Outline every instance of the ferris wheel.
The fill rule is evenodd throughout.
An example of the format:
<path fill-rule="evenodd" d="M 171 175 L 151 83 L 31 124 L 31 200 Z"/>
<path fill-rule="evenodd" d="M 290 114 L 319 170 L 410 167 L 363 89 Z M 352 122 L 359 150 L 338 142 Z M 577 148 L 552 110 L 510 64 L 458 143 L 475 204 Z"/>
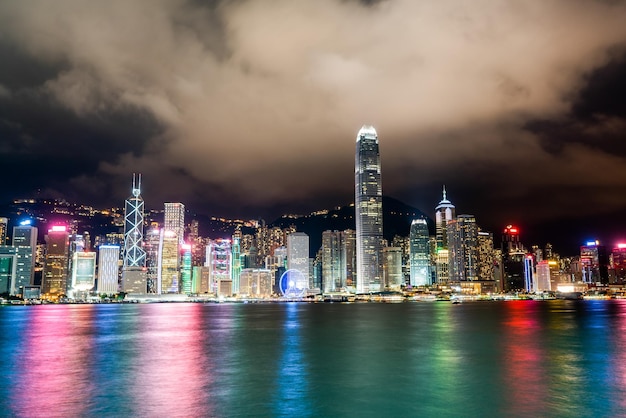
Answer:
<path fill-rule="evenodd" d="M 283 273 L 280 279 L 279 284 L 280 290 L 283 296 L 287 298 L 297 298 L 301 297 L 305 294 L 307 286 L 306 285 L 307 281 L 301 271 L 296 269 L 289 269 Z"/>

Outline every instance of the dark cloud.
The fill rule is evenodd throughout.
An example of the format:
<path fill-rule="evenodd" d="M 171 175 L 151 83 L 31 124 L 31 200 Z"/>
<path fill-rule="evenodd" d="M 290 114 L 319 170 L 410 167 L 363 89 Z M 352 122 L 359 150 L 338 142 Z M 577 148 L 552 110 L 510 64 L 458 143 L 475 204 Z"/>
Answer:
<path fill-rule="evenodd" d="M 624 44 L 611 50 L 609 53 L 610 59 L 606 65 L 596 69 L 585 77 L 586 85 L 581 89 L 573 106 L 572 115 L 574 118 L 587 120 L 593 122 L 600 115 L 615 117 L 626 118 L 626 84 L 626 38 Z"/>
<path fill-rule="evenodd" d="M 129 193 L 131 172 L 143 172 L 147 205 L 159 206 L 163 200 L 180 200 L 200 211 L 226 216 L 264 216 L 267 220 L 284 212 L 312 210 L 352 201 L 355 135 L 362 124 L 373 124 L 380 134 L 384 192 L 430 213 L 439 199 L 441 184 L 447 184 L 461 212 L 472 213 L 494 228 L 509 218 L 537 224 L 560 218 L 566 202 L 570 219 L 584 219 L 626 211 L 624 167 L 624 108 L 626 8 L 623 2 L 575 1 L 496 3 L 485 0 L 472 2 L 358 1 L 321 0 L 313 2 L 193 1 L 178 0 L 85 2 L 63 0 L 22 2 L 10 1 L 0 4 L 0 154 L 6 167 L 29 167 L 29 177 L 4 192 L 6 196 L 41 189 L 117 204 Z M 584 192 L 587 205 L 576 204 L 579 194 Z"/>

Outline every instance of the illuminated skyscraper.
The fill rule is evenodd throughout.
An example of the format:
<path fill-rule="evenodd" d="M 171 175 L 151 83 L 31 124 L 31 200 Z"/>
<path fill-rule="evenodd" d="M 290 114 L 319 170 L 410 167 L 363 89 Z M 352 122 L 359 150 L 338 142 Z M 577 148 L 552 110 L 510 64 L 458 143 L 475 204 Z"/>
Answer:
<path fill-rule="evenodd" d="M 161 230 L 158 256 L 157 277 L 157 294 L 180 293 L 179 285 L 180 275 L 179 267 L 180 263 L 179 244 L 180 244 L 175 232 L 167 230 Z"/>
<path fill-rule="evenodd" d="M 535 292 L 551 291 L 551 279 L 549 262 L 547 260 L 543 260 L 537 263 L 536 268 L 535 282 L 533 287 Z"/>
<path fill-rule="evenodd" d="M 12 292 L 20 293 L 18 288 L 34 284 L 34 279 L 37 239 L 38 229 L 30 225 L 30 221 L 23 221 L 20 225 L 13 228 L 12 246 L 17 248 L 17 263 L 16 278 Z"/>
<path fill-rule="evenodd" d="M 184 204 L 180 203 L 165 203 L 164 222 L 164 229 L 167 231 L 171 231 L 175 232 L 180 242 L 183 242 L 184 238 L 185 222 L 185 208 Z"/>
<path fill-rule="evenodd" d="M 42 295 L 47 295 L 52 298 L 57 298 L 61 295 L 66 295 L 67 289 L 67 278 L 69 235 L 66 226 L 58 225 L 49 229 L 48 233 L 45 237 L 46 245 L 46 253 L 45 262 L 42 280 Z"/>
<path fill-rule="evenodd" d="M 94 287 L 95 283 L 96 256 L 96 252 L 74 252 L 72 258 L 72 273 L 71 287 L 74 292 L 84 292 L 88 291 Z"/>
<path fill-rule="evenodd" d="M 0 217 L 0 245 L 6 245 L 7 241 L 7 240 L 8 218 L 4 217 Z"/>
<path fill-rule="evenodd" d="M 428 226 L 426 220 L 422 218 L 413 220 L 410 229 L 410 244 L 409 248 L 410 260 L 410 282 L 411 286 L 425 286 L 431 284 L 430 248 Z"/>
<path fill-rule="evenodd" d="M 232 249 L 231 240 L 225 239 L 219 239 L 215 240 L 211 240 L 206 247 L 206 261 L 205 265 L 209 268 L 209 284 L 210 282 L 209 292 L 218 294 L 220 290 L 220 282 L 232 281 L 231 273 L 232 265 Z"/>
<path fill-rule="evenodd" d="M 270 297 L 272 293 L 273 274 L 271 270 L 267 269 L 242 269 L 240 276 L 240 291 L 241 295 L 257 297 Z"/>
<path fill-rule="evenodd" d="M 157 285 L 159 274 L 159 253 L 161 245 L 161 231 L 157 228 L 152 228 L 147 231 L 144 246 L 146 253 L 146 267 L 147 289 L 147 293 L 157 293 Z"/>
<path fill-rule="evenodd" d="M 350 230 L 342 231 L 332 231 L 328 230 L 323 232 L 322 237 L 321 260 L 321 269 L 322 279 L 321 284 L 323 292 L 331 292 L 344 290 L 348 284 L 348 277 L 352 279 L 354 251 L 354 231 Z"/>
<path fill-rule="evenodd" d="M 437 246 L 438 249 L 448 249 L 447 227 L 447 223 L 455 219 L 456 218 L 455 211 L 455 207 L 447 198 L 447 194 L 444 185 L 443 190 L 443 198 L 435 209 L 435 222 Z"/>
<path fill-rule="evenodd" d="M 180 271 L 181 292 L 187 294 L 192 294 L 192 248 L 191 244 L 182 244 L 181 270 Z"/>
<path fill-rule="evenodd" d="M 449 221 L 447 225 L 447 233 L 449 256 L 449 274 L 450 280 L 455 282 L 466 281 L 473 281 L 478 280 L 478 228 L 474 216 L 470 215 L 459 215 L 456 220 Z"/>
<path fill-rule="evenodd" d="M 534 258 L 531 254 L 527 254 L 524 258 L 524 291 L 531 292 L 536 291 L 534 286 L 536 281 L 535 275 L 535 271 Z"/>
<path fill-rule="evenodd" d="M 300 282 L 296 283 L 296 287 L 299 289 L 309 289 L 309 237 L 307 234 L 300 232 L 294 232 L 287 236 L 287 270 L 294 269 L 299 271 L 303 274 L 297 276 Z"/>
<path fill-rule="evenodd" d="M 608 284 L 608 256 L 606 248 L 604 245 L 600 245 L 599 241 L 590 241 L 586 243 L 586 245 L 580 247 L 580 260 L 582 265 L 583 275 L 583 281 L 589 283 L 599 283 Z"/>
<path fill-rule="evenodd" d="M 98 277 L 97 292 L 100 294 L 116 294 L 119 290 L 119 259 L 120 247 L 117 245 L 100 245 L 98 248 L 99 255 L 98 262 Z"/>
<path fill-rule="evenodd" d="M 503 282 L 502 287 L 504 291 L 515 291 L 524 290 L 526 280 L 525 273 L 526 269 L 525 260 L 526 252 L 524 247 L 520 241 L 520 229 L 513 225 L 507 225 L 503 232 L 502 241 L 502 266 L 503 264 L 502 278 Z"/>
<path fill-rule="evenodd" d="M 143 241 L 144 202 L 140 194 L 141 180 L 141 174 L 136 178 L 133 173 L 132 196 L 125 201 L 125 216 L 124 239 L 124 268 L 131 267 L 145 267 L 145 252 L 142 247 Z"/>
<path fill-rule="evenodd" d="M 383 269 L 384 285 L 387 290 L 394 291 L 400 291 L 403 283 L 402 264 L 402 249 L 399 247 L 386 247 L 382 249 Z"/>
<path fill-rule="evenodd" d="M 377 133 L 372 126 L 363 126 L 358 133 L 356 140 L 355 173 L 355 204 L 356 238 L 357 278 L 356 289 L 357 293 L 367 293 L 371 291 L 380 291 L 382 282 L 382 269 L 381 256 L 383 233 L 382 189 L 380 157 Z"/>
<path fill-rule="evenodd" d="M 241 230 L 239 229 L 234 232 L 232 239 L 231 256 L 231 277 L 233 284 L 233 294 L 239 294 L 239 282 L 241 270 L 241 252 L 240 248 Z"/>
<path fill-rule="evenodd" d="M 0 293 L 6 293 L 15 294 L 12 290 L 14 287 L 13 283 L 15 283 L 17 263 L 17 250 L 14 246 L 0 245 Z"/>
<path fill-rule="evenodd" d="M 619 282 L 623 281 L 626 277 L 626 243 L 618 243 L 615 247 L 612 252 L 612 264 L 616 279 Z"/>
<path fill-rule="evenodd" d="M 493 234 L 488 232 L 478 231 L 478 280 L 494 280 L 494 267 L 496 262 L 493 241 Z"/>
<path fill-rule="evenodd" d="M 442 198 L 435 210 L 436 253 L 436 277 L 438 283 L 446 283 L 450 278 L 450 269 L 448 264 L 449 260 L 447 226 L 448 222 L 452 221 L 456 218 L 455 207 L 447 198 L 446 190 L 444 185 Z"/>

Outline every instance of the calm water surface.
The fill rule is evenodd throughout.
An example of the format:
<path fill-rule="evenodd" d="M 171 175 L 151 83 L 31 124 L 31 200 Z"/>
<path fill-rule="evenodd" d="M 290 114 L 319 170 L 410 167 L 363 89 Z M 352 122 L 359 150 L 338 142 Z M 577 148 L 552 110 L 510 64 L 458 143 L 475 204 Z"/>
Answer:
<path fill-rule="evenodd" d="M 428 417 L 603 417 L 626 416 L 626 301 L 512 301 L 508 302 L 368 304 L 206 304 L 81 305 L 8 306 L 0 308 L 0 415 L 23 417 L 192 417 L 196 416 L 241 417 L 403 416 Z"/>

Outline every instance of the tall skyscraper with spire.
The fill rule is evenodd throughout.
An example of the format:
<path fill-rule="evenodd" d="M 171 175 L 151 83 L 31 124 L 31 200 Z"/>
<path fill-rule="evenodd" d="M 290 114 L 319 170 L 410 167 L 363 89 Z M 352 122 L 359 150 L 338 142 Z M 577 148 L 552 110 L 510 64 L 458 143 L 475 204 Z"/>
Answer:
<path fill-rule="evenodd" d="M 435 210 L 436 247 L 434 257 L 436 272 L 436 281 L 439 283 L 445 283 L 450 279 L 449 266 L 449 258 L 448 241 L 447 224 L 456 218 L 455 207 L 447 198 L 447 193 L 444 185 L 443 187 L 443 195 L 441 200 Z"/>
<path fill-rule="evenodd" d="M 448 247 L 447 228 L 447 223 L 455 219 L 455 207 L 447 198 L 447 193 L 444 185 L 443 188 L 443 196 L 437 207 L 435 208 L 436 224 L 436 231 L 437 249 L 445 249 Z"/>
<path fill-rule="evenodd" d="M 356 140 L 355 175 L 355 208 L 356 226 L 357 268 L 356 289 L 358 293 L 365 293 L 382 290 L 382 252 L 383 229 L 382 194 L 381 169 L 377 131 L 371 126 L 363 126 L 358 133 Z"/>
<path fill-rule="evenodd" d="M 125 218 L 124 241 L 124 267 L 144 267 L 146 255 L 142 247 L 143 241 L 144 202 L 141 196 L 141 174 L 137 175 L 133 174 L 132 191 L 132 196 L 125 201 Z"/>
<path fill-rule="evenodd" d="M 127 199 L 125 203 L 124 257 L 124 261 L 122 275 L 122 282 L 121 291 L 128 293 L 138 293 L 143 294 L 147 292 L 147 277 L 145 268 L 146 264 L 146 253 L 143 247 L 144 202 L 141 196 L 141 174 L 137 175 L 133 174 L 132 196 Z"/>

